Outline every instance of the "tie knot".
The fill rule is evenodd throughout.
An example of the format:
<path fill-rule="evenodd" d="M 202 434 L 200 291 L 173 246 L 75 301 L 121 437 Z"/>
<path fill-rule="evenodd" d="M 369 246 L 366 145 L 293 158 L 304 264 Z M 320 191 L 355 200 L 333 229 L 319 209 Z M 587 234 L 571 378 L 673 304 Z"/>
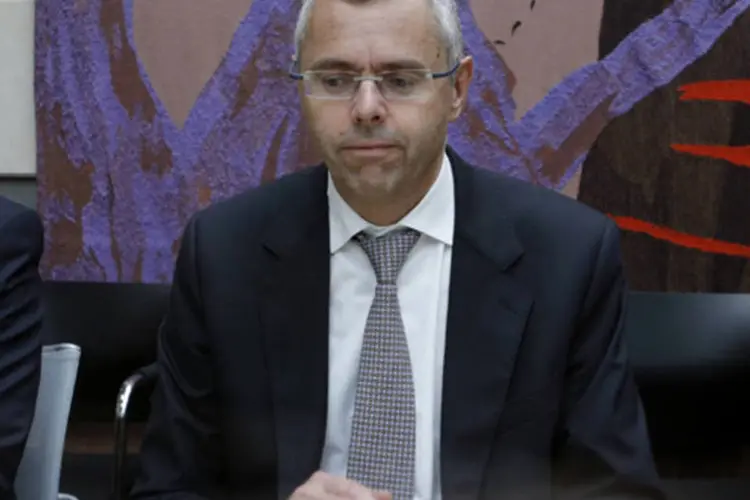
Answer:
<path fill-rule="evenodd" d="M 363 233 L 356 234 L 355 239 L 367 255 L 375 272 L 378 284 L 395 284 L 399 273 L 408 255 L 420 237 L 420 233 L 411 229 L 393 231 L 378 237 L 372 237 Z"/>

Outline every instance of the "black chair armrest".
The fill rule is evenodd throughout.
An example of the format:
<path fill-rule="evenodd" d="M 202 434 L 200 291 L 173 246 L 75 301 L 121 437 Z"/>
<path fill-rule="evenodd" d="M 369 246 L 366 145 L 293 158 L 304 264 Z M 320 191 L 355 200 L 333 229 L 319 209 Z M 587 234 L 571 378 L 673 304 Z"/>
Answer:
<path fill-rule="evenodd" d="M 136 389 L 149 388 L 153 387 L 158 376 L 158 366 L 154 363 L 137 370 L 122 383 L 119 390 L 115 407 L 115 437 L 114 466 L 112 488 L 112 500 L 120 500 L 124 498 L 124 481 L 127 451 L 127 424 L 128 408 L 132 394 Z"/>

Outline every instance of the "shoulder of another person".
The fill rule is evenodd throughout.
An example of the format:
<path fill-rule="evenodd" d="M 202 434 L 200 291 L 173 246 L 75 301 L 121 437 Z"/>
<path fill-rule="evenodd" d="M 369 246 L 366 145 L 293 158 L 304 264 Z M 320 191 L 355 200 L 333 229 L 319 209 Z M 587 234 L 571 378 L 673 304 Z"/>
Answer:
<path fill-rule="evenodd" d="M 39 223 L 40 219 L 34 210 L 21 204 L 4 197 L 0 196 L 0 228 L 1 228 L 11 221 L 14 220 L 21 216 L 26 216 L 30 226 L 35 223 Z"/>

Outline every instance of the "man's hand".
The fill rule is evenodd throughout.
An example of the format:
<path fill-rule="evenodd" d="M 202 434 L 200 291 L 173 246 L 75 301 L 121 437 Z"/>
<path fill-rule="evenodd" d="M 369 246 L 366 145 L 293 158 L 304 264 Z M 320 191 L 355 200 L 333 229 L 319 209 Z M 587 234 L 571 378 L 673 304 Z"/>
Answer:
<path fill-rule="evenodd" d="M 341 477 L 331 475 L 324 472 L 317 472 L 312 475 L 308 481 L 297 489 L 292 495 L 289 500 L 330 500 L 338 499 L 361 500 L 392 500 L 392 494 L 385 492 L 371 490 L 354 481 Z"/>

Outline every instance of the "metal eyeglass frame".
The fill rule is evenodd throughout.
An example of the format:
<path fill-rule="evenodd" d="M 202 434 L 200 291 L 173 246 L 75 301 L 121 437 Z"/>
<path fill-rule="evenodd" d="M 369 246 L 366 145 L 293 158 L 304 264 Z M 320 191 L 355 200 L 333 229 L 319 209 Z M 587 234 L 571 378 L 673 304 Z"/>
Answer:
<path fill-rule="evenodd" d="M 449 71 L 439 72 L 432 72 L 426 71 L 425 73 L 429 80 L 433 80 L 452 76 L 460 66 L 461 62 L 459 60 Z M 293 80 L 302 81 L 307 79 L 308 72 L 302 72 L 300 73 L 293 71 L 298 61 L 294 60 L 288 74 Z M 364 81 L 371 81 L 377 84 L 383 80 L 383 76 L 379 75 L 362 75 L 355 77 L 355 82 L 360 83 Z M 317 97 L 318 99 L 337 100 L 344 100 L 347 98 L 323 98 Z"/>

